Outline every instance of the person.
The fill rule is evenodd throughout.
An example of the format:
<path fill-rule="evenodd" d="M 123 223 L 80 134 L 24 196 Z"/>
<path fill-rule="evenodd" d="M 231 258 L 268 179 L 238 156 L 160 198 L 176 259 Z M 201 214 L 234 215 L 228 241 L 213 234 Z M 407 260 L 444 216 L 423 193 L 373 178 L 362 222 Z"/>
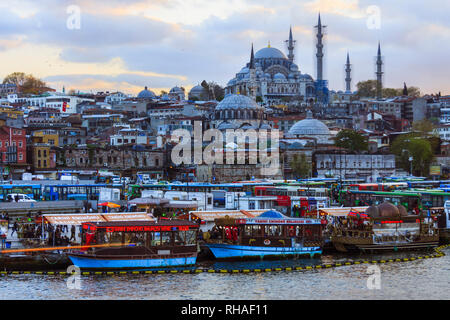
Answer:
<path fill-rule="evenodd" d="M 76 240 L 75 235 L 76 230 L 75 225 L 72 225 L 71 230 L 70 242 L 73 238 L 74 242 Z"/>
<path fill-rule="evenodd" d="M 11 237 L 15 231 L 17 235 L 17 231 L 18 227 L 17 221 L 15 221 L 12 228 Z"/>

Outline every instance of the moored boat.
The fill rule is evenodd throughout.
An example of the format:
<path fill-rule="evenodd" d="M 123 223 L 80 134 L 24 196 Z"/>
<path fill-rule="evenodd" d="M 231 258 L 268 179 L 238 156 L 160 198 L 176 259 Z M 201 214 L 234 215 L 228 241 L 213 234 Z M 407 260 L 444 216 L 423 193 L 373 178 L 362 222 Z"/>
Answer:
<path fill-rule="evenodd" d="M 433 218 L 422 215 L 408 215 L 405 208 L 402 205 L 396 206 L 388 202 L 384 202 L 378 206 L 371 206 L 364 213 L 358 212 L 352 212 L 346 217 L 335 218 L 332 224 L 332 231 L 331 240 L 336 249 L 341 252 L 345 252 L 357 250 L 364 251 L 394 251 L 408 249 L 427 249 L 438 245 L 439 241 L 439 235 L 438 231 L 434 226 Z"/>
<path fill-rule="evenodd" d="M 294 218 L 288 217 L 276 211 L 266 211 L 258 216 L 251 218 L 232 219 L 228 218 L 216 219 L 216 225 L 220 230 L 221 234 L 220 239 L 207 242 L 206 245 L 209 248 L 216 259 L 231 259 L 254 258 L 281 257 L 291 257 L 305 255 L 312 257 L 322 254 L 322 247 L 323 243 L 322 234 L 323 225 L 322 221 L 318 219 L 302 218 Z"/>
<path fill-rule="evenodd" d="M 162 220 L 158 221 L 139 221 L 82 223 L 83 232 L 82 236 L 83 242 L 87 249 L 70 252 L 68 255 L 73 264 L 83 269 L 109 270 L 129 269 L 139 269 L 195 265 L 197 257 L 197 244 L 198 224 L 187 221 L 175 220 Z"/>

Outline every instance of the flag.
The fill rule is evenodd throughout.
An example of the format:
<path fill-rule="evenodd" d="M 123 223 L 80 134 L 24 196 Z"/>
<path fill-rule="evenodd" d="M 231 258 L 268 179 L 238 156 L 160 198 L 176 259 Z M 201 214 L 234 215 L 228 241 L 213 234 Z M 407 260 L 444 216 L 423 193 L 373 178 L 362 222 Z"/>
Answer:
<path fill-rule="evenodd" d="M 66 112 L 67 104 L 67 102 L 63 102 L 62 111 L 65 112 Z"/>

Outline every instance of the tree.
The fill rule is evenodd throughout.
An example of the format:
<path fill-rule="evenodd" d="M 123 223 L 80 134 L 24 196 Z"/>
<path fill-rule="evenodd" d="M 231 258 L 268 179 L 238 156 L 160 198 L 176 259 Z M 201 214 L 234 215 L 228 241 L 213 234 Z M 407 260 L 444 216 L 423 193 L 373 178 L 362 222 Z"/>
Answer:
<path fill-rule="evenodd" d="M 408 158 L 412 157 L 412 174 L 420 176 L 428 176 L 430 165 L 434 157 L 431 142 L 414 133 L 398 136 L 393 142 L 391 146 L 391 152 L 396 155 L 397 165 L 409 173 L 411 164 Z"/>
<path fill-rule="evenodd" d="M 435 127 L 432 122 L 427 119 L 422 120 L 413 122 L 412 127 L 413 131 L 416 131 L 420 133 L 422 135 L 421 136 L 425 137 L 429 135 L 434 131 Z"/>
<path fill-rule="evenodd" d="M 335 145 L 338 147 L 344 148 L 352 152 L 359 152 L 368 150 L 368 139 L 359 133 L 353 130 L 349 129 L 344 129 L 337 134 L 335 138 Z"/>
<path fill-rule="evenodd" d="M 3 81 L 3 84 L 15 84 L 19 92 L 26 94 L 37 94 L 41 93 L 47 89 L 45 82 L 37 78 L 30 74 L 26 75 L 25 73 L 21 72 L 15 72 L 6 76 Z"/>
<path fill-rule="evenodd" d="M 377 80 L 369 80 L 365 81 L 358 82 L 357 87 L 357 94 L 356 94 L 359 98 L 364 97 L 375 98 L 377 93 Z M 385 98 L 398 96 L 402 96 L 407 90 L 408 96 L 416 97 L 420 96 L 420 88 L 412 86 L 407 88 L 405 92 L 405 83 L 403 88 L 382 88 L 382 96 Z"/>
<path fill-rule="evenodd" d="M 290 164 L 291 167 L 294 174 L 295 174 L 296 178 L 308 178 L 310 175 L 312 169 L 311 168 L 311 164 L 307 159 L 306 155 L 303 153 L 301 154 L 294 154 L 293 158 Z"/>
<path fill-rule="evenodd" d="M 25 82 L 27 77 L 25 73 L 21 72 L 13 72 L 5 77 L 3 81 L 3 84 L 13 84 L 17 86 L 18 88 L 22 86 Z"/>
<path fill-rule="evenodd" d="M 225 90 L 219 85 L 213 81 L 207 82 L 205 81 L 207 80 L 203 80 L 201 84 L 201 85 L 208 93 L 208 99 L 211 100 L 215 100 L 220 101 L 224 98 L 225 92 Z"/>
<path fill-rule="evenodd" d="M 368 80 L 366 81 L 362 81 L 357 83 L 357 96 L 362 97 L 375 97 L 376 95 L 377 81 L 375 80 Z"/>
<path fill-rule="evenodd" d="M 162 96 L 167 94 L 167 91 L 163 90 L 161 90 L 160 93 L 161 97 Z"/>

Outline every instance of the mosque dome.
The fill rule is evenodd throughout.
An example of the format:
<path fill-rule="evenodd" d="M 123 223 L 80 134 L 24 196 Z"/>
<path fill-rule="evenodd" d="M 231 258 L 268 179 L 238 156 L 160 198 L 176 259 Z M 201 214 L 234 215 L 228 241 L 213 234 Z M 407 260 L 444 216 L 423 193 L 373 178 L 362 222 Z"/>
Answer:
<path fill-rule="evenodd" d="M 274 75 L 274 80 L 286 80 L 286 79 L 285 75 L 281 73 L 278 73 Z"/>
<path fill-rule="evenodd" d="M 305 80 L 308 80 L 313 81 L 312 77 L 308 74 L 305 74 L 301 75 L 301 78 Z"/>
<path fill-rule="evenodd" d="M 285 55 L 279 50 L 275 48 L 271 47 L 265 47 L 267 48 L 263 48 L 256 52 L 254 56 L 256 60 L 257 59 L 274 58 L 276 58 L 287 59 Z"/>
<path fill-rule="evenodd" d="M 179 87 L 176 86 L 174 87 L 170 90 L 170 93 L 184 93 L 184 90 Z"/>
<path fill-rule="evenodd" d="M 155 93 L 147 89 L 149 88 L 145 87 L 144 90 L 143 90 L 138 94 L 137 98 L 146 99 L 151 99 L 156 97 Z"/>
<path fill-rule="evenodd" d="M 296 64 L 292 64 L 290 67 L 290 70 L 296 72 L 294 71 L 298 71 L 298 66 Z"/>
<path fill-rule="evenodd" d="M 322 122 L 316 119 L 312 119 L 312 112 L 308 111 L 306 119 L 299 121 L 293 125 L 289 131 L 290 136 L 291 135 L 314 136 L 318 135 L 321 136 L 327 135 L 331 135 L 331 134 L 327 126 Z"/>
<path fill-rule="evenodd" d="M 216 110 L 235 109 L 261 109 L 262 107 L 257 104 L 254 100 L 247 96 L 238 94 L 231 94 L 227 96 L 216 106 Z"/>
<path fill-rule="evenodd" d="M 206 95 L 207 97 L 207 90 L 203 87 L 201 85 L 197 85 L 192 88 L 189 93 L 189 99 L 193 99 L 191 98 L 196 97 L 199 99 L 203 99 Z"/>
<path fill-rule="evenodd" d="M 239 73 L 245 74 L 249 73 L 249 68 L 247 67 L 243 67 Z"/>
<path fill-rule="evenodd" d="M 400 211 L 398 207 L 389 202 L 384 202 L 378 206 L 379 212 L 381 217 L 399 217 L 400 215 Z"/>

